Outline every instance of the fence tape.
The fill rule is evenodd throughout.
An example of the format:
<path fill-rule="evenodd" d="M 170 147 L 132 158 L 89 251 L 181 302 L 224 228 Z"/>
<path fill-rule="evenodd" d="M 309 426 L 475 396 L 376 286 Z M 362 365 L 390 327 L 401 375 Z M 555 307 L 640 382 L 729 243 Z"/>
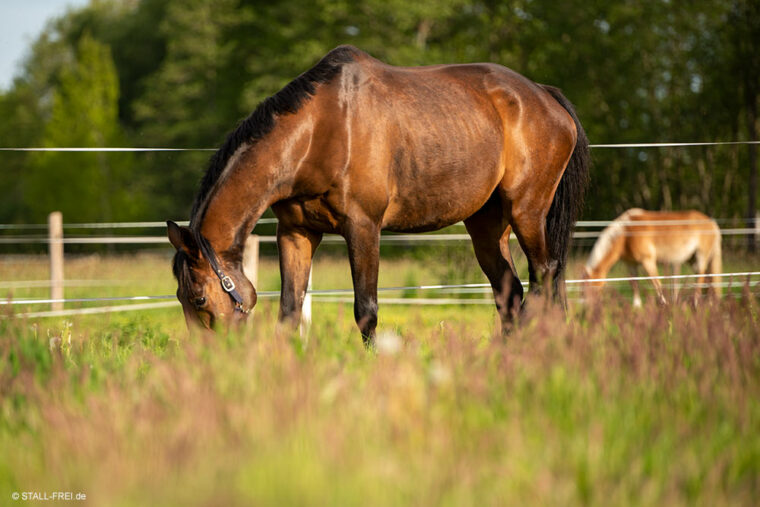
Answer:
<path fill-rule="evenodd" d="M 63 229 L 106 229 L 129 228 L 166 228 L 166 221 L 143 221 L 141 222 L 112 222 L 90 223 L 73 223 L 63 224 Z M 48 224 L 0 224 L 0 230 L 48 230 Z M 278 222 L 276 218 L 260 218 L 256 225 L 263 224 L 275 224 Z M 176 221 L 177 225 L 185 226 L 189 226 L 189 221 Z"/>
<path fill-rule="evenodd" d="M 754 272 L 744 272 L 701 275 L 697 274 L 624 277 L 566 280 L 565 284 L 578 284 L 600 282 L 612 283 L 630 281 L 691 279 L 689 278 L 710 277 L 718 278 L 729 277 L 744 278 L 760 275 L 760 271 Z M 89 298 L 55 299 L 21 299 L 0 301 L 0 305 L 22 305 L 85 302 L 118 301 L 140 301 L 174 299 L 175 295 L 159 295 L 157 296 L 136 296 Z M 442 284 L 411 286 L 381 287 L 377 289 L 378 292 L 424 290 L 439 290 L 460 288 L 466 289 L 490 287 L 490 283 L 469 283 L 465 284 Z M 308 294 L 316 296 L 326 296 L 353 295 L 353 289 L 324 289 L 322 290 L 308 290 Z M 256 293 L 258 297 L 262 298 L 279 297 L 280 291 L 264 291 Z M 528 286 L 528 282 L 522 282 L 522 286 Z"/>
<path fill-rule="evenodd" d="M 760 144 L 760 141 L 718 141 L 716 142 L 673 142 L 651 143 L 624 143 L 602 144 L 590 144 L 589 148 L 644 148 L 667 147 L 683 147 L 706 146 L 735 145 L 739 145 Z"/>
<path fill-rule="evenodd" d="M 131 228 L 166 228 L 166 221 L 145 221 L 141 222 L 114 222 L 92 223 L 75 223 L 63 224 L 63 229 L 108 229 Z M 0 230 L 48 230 L 48 224 L 0 224 Z M 605 227 L 611 224 L 615 220 L 591 220 L 587 221 L 577 221 L 575 225 L 578 228 L 588 228 Z M 672 220 L 653 222 L 638 221 L 634 223 L 641 225 L 674 225 L 705 222 L 702 220 L 697 221 L 689 220 Z M 756 218 L 710 218 L 716 223 L 743 223 L 752 224 L 757 223 L 760 219 Z M 277 218 L 260 218 L 255 225 L 278 224 Z M 189 221 L 175 221 L 179 225 L 189 226 Z M 464 222 L 457 222 L 451 226 L 464 226 Z M 617 222 L 626 224 L 629 222 Z"/>
<path fill-rule="evenodd" d="M 137 281 L 119 280 L 87 280 L 65 279 L 59 284 L 64 287 L 92 287 L 115 286 L 119 286 L 135 284 Z M 49 280 L 28 280 L 0 282 L 0 289 L 16 289 L 39 288 L 46 288 L 57 284 Z"/>
<path fill-rule="evenodd" d="M 0 147 L 0 151 L 23 152 L 182 152 L 205 151 L 217 151 L 217 148 L 177 148 L 155 147 Z M 760 141 L 716 141 L 712 142 L 676 142 L 630 143 L 590 144 L 588 148 L 640 148 L 673 147 L 713 146 L 730 145 L 737 145 L 760 144 Z"/>
<path fill-rule="evenodd" d="M 748 277 L 760 275 L 760 272 L 738 272 L 736 273 L 724 273 L 706 274 L 702 275 L 698 274 L 680 275 L 641 276 L 633 277 L 598 278 L 588 279 L 566 280 L 566 284 L 586 283 L 605 282 L 613 282 L 636 281 L 648 280 L 683 279 L 706 277 L 713 277 L 717 278 L 724 277 Z"/>
<path fill-rule="evenodd" d="M 1 147 L 0 151 L 33 152 L 176 152 L 199 151 L 217 151 L 217 148 L 163 148 L 135 147 L 28 147 L 24 148 L 16 147 Z"/>
<path fill-rule="evenodd" d="M 17 315 L 17 317 L 35 318 L 54 317 L 59 317 L 75 315 L 97 314 L 124 311 L 132 311 L 171 307 L 179 305 L 179 301 L 174 301 L 170 302 L 149 303 L 139 304 L 120 305 L 66 310 L 57 310 L 33 312 L 29 312 Z"/>
<path fill-rule="evenodd" d="M 60 240 L 52 240 L 65 244 L 169 244 L 167 236 L 84 236 L 78 237 L 65 236 Z M 381 236 L 380 242 L 384 243 L 460 241 L 468 241 L 472 238 L 467 234 L 388 234 Z M 50 244 L 51 240 L 44 236 L 29 236 L 0 236 L 0 244 Z M 722 236 L 750 235 L 759 232 L 754 228 L 727 228 L 719 230 Z M 577 231 L 572 234 L 572 239 L 593 239 L 601 236 L 601 231 Z M 334 235 L 324 235 L 321 244 L 341 244 L 345 241 L 342 236 Z M 669 230 L 661 233 L 653 233 L 649 231 L 636 231 L 624 234 L 627 237 L 660 234 L 670 235 L 677 232 Z M 260 243 L 276 243 L 276 236 L 266 235 L 258 235 Z M 513 232 L 510 236 L 510 240 L 515 240 L 516 236 Z M 709 231 L 688 231 L 691 232 L 713 232 Z"/>

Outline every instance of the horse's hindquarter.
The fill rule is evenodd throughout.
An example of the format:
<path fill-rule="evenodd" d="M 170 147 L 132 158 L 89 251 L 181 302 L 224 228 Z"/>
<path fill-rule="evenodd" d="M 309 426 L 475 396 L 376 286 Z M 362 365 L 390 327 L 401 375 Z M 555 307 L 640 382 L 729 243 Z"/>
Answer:
<path fill-rule="evenodd" d="M 501 160 L 503 136 L 500 118 L 483 87 L 484 68 L 477 66 L 443 66 L 413 69 L 401 69 L 383 65 L 376 65 L 366 70 L 356 90 L 349 114 L 351 144 L 350 178 L 352 195 L 365 202 L 381 198 L 384 202 L 378 205 L 383 208 L 381 223 L 383 228 L 398 231 L 415 231 L 434 230 L 467 218 L 484 205 L 503 175 Z"/>

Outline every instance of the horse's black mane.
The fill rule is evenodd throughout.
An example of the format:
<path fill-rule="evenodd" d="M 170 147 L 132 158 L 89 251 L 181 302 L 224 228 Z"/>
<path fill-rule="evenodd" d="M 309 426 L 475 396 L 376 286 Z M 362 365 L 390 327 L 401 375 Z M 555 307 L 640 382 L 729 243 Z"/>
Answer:
<path fill-rule="evenodd" d="M 223 144 L 210 159 L 208 168 L 203 178 L 191 212 L 191 222 L 197 225 L 199 209 L 223 171 L 228 161 L 240 145 L 246 142 L 254 142 L 262 138 L 274 128 L 276 115 L 296 112 L 306 100 L 315 94 L 317 84 L 329 82 L 339 73 L 344 63 L 351 62 L 358 50 L 350 46 L 339 46 L 331 51 L 312 68 L 296 78 L 274 95 L 266 99 L 228 135 Z"/>

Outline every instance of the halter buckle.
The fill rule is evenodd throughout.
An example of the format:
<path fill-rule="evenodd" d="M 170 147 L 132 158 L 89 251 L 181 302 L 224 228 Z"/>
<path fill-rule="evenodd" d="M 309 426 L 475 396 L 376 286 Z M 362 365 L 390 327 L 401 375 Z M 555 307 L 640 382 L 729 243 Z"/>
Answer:
<path fill-rule="evenodd" d="M 219 279 L 221 280 L 221 284 L 223 288 L 226 292 L 231 292 L 235 289 L 235 285 L 233 281 L 228 274 Z"/>

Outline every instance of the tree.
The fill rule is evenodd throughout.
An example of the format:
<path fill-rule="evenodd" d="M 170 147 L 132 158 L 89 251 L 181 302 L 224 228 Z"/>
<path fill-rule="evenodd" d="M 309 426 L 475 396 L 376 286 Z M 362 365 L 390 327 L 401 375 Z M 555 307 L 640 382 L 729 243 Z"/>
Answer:
<path fill-rule="evenodd" d="M 31 167 L 24 179 L 24 201 L 34 220 L 43 220 L 49 211 L 60 210 L 69 221 L 108 221 L 133 215 L 143 197 L 134 189 L 140 187 L 139 182 L 129 180 L 130 157 L 120 153 L 117 158 L 101 152 L 68 153 L 54 152 L 43 152 L 33 156 Z M 85 34 L 78 43 L 75 62 L 61 70 L 58 85 L 53 93 L 51 115 L 45 125 L 42 142 L 45 147 L 100 147 L 117 146 L 123 141 L 118 119 L 118 85 L 116 71 L 107 47 Z"/>
<path fill-rule="evenodd" d="M 739 83 L 740 92 L 748 140 L 754 143 L 758 141 L 757 126 L 758 115 L 757 106 L 760 95 L 760 5 L 757 1 L 745 0 L 738 0 L 733 3 L 728 22 L 728 26 L 730 31 L 731 65 L 740 78 Z M 747 211 L 746 215 L 752 225 L 757 215 L 758 171 L 757 148 L 756 144 L 748 144 L 748 188 Z M 749 239 L 749 247 L 752 252 L 756 249 L 755 239 L 752 234 Z"/>
<path fill-rule="evenodd" d="M 758 3 L 750 0 L 680 2 L 514 0 L 510 2 L 495 0 L 316 0 L 312 2 L 247 0 L 98 0 L 52 21 L 33 45 L 22 74 L 0 99 L 0 110 L 7 123 L 0 126 L 0 143 L 22 145 L 116 144 L 122 135 L 134 146 L 217 147 L 236 122 L 338 44 L 352 43 L 391 65 L 485 62 L 501 63 L 536 81 L 558 86 L 574 104 L 592 143 L 753 139 L 760 82 Z M 610 218 L 632 205 L 656 209 L 696 207 L 721 218 L 754 216 L 758 181 L 755 147 L 734 147 L 602 150 L 593 151 L 592 194 L 584 215 L 589 218 Z M 115 194 L 97 205 L 99 217 L 140 211 L 134 200 L 117 194 L 127 172 L 121 165 L 126 159 L 142 187 L 130 193 L 151 201 L 150 218 L 186 216 L 209 153 L 184 153 L 98 156 L 90 154 L 52 154 L 29 157 L 21 154 L 3 155 L 2 188 L 23 189 L 0 204 L 1 219 L 25 220 L 33 207 L 36 218 L 45 214 L 36 208 L 53 205 L 37 186 L 56 181 L 84 189 L 86 180 L 103 187 L 107 180 Z M 84 38 L 111 49 L 119 82 L 71 76 L 95 68 L 96 57 L 86 66 L 80 47 Z M 117 91 L 99 94 L 111 105 L 100 113 L 77 113 L 81 104 L 96 104 L 94 97 L 82 99 L 98 87 Z M 53 168 L 74 165 L 88 178 L 76 179 L 70 169 L 59 174 Z M 118 96 L 118 116 L 111 100 Z"/>

